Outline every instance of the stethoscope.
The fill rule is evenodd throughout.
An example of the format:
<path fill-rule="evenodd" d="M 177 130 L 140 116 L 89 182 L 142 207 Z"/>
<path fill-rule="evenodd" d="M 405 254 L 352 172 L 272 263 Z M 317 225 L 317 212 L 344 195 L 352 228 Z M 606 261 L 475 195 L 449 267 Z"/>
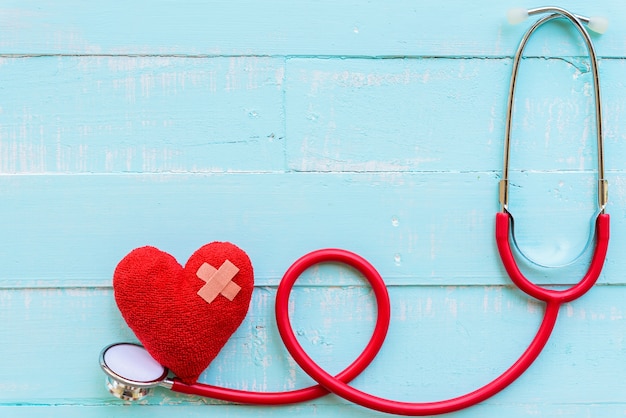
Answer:
<path fill-rule="evenodd" d="M 390 301 L 385 283 L 375 268 L 360 255 L 341 249 L 323 249 L 306 254 L 289 267 L 278 286 L 275 307 L 276 319 L 279 333 L 288 351 L 296 362 L 318 385 L 287 392 L 264 393 L 230 389 L 199 383 L 187 384 L 174 377 L 170 379 L 168 370 L 153 359 L 142 346 L 131 343 L 118 343 L 107 346 L 100 354 L 100 365 L 106 376 L 106 384 L 112 395 L 125 400 L 138 400 L 149 394 L 152 388 L 159 386 L 181 393 L 208 397 L 229 402 L 263 405 L 278 405 L 309 401 L 331 392 L 350 401 L 371 409 L 392 414 L 418 416 L 449 413 L 477 404 L 498 393 L 518 378 L 537 358 L 548 341 L 557 319 L 560 306 L 585 294 L 597 281 L 605 259 L 609 237 L 609 215 L 604 213 L 608 198 L 607 182 L 604 178 L 601 103 L 596 55 L 589 35 L 583 24 L 587 24 L 590 30 L 601 33 L 606 29 L 606 20 L 575 15 L 564 9 L 553 7 L 545 7 L 528 10 L 515 9 L 508 15 L 510 23 L 518 23 L 530 15 L 549 14 L 536 22 L 525 34 L 514 57 L 508 102 L 505 137 L 503 177 L 499 184 L 500 212 L 496 214 L 496 238 L 498 250 L 505 268 L 514 284 L 527 294 L 546 303 L 545 313 L 536 335 L 518 360 L 498 377 L 481 388 L 461 396 L 441 401 L 417 403 L 401 402 L 380 398 L 351 387 L 347 384 L 362 372 L 373 360 L 382 346 L 390 323 Z M 598 207 L 594 228 L 589 241 L 595 241 L 595 250 L 587 272 L 577 284 L 565 290 L 547 289 L 533 283 L 524 276 L 517 265 L 511 246 L 517 247 L 513 231 L 513 219 L 508 207 L 508 173 L 511 125 L 516 79 L 522 54 L 529 37 L 543 24 L 560 17 L 571 22 L 584 39 L 590 59 L 594 85 L 598 158 Z M 299 343 L 293 331 L 288 314 L 288 304 L 291 291 L 296 281 L 304 271 L 320 263 L 338 263 L 348 265 L 362 274 L 371 286 L 376 300 L 378 313 L 372 337 L 362 352 L 346 369 L 333 377 L 312 360 Z"/>

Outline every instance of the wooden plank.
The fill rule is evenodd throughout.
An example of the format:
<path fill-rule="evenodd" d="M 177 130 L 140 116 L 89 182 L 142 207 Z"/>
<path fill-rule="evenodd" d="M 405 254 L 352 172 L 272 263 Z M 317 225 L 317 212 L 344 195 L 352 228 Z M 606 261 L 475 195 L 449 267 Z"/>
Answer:
<path fill-rule="evenodd" d="M 294 59 L 288 61 L 286 80 L 288 166 L 297 171 L 471 171 L 502 170 L 503 143 L 511 66 L 510 60 L 446 59 L 380 60 L 326 60 Z M 511 168 L 530 171 L 597 170 L 596 130 L 591 73 L 584 61 L 561 59 L 548 60 L 524 59 L 519 70 L 512 127 Z M 624 72 L 622 61 L 602 62 L 602 80 L 605 138 L 608 169 L 620 169 L 619 161 L 625 153 L 622 129 L 617 122 L 619 111 L 624 105 L 618 79 L 610 76 Z"/>
<path fill-rule="evenodd" d="M 215 58 L 211 59 L 159 57 L 39 57 L 35 58 L 3 59 L 0 63 L 0 79 L 4 80 L 0 108 L 0 172 L 96 172 L 269 171 L 282 170 L 284 166 L 284 115 L 282 97 L 283 60 L 268 58 Z"/>
<path fill-rule="evenodd" d="M 0 78 L 8 79 L 0 104 L 0 171 L 6 173 L 68 173 L 272 171 L 501 171 L 502 162 L 506 96 L 511 69 L 509 60 L 443 59 L 381 60 L 341 60 L 242 58 L 64 57 L 5 59 L 0 67 Z M 562 59 L 544 60 L 527 59 L 521 67 L 513 126 L 511 168 L 523 170 L 596 170 L 595 130 L 590 75 L 583 64 Z M 618 170 L 626 149 L 618 113 L 626 105 L 616 77 L 605 77 L 602 81 L 607 170 Z M 625 70 L 623 61 L 611 60 L 602 64 L 603 75 L 621 74 Z"/>
<path fill-rule="evenodd" d="M 390 284 L 508 284 L 497 254 L 493 233 L 495 215 L 499 208 L 497 198 L 498 177 L 492 173 L 338 173 L 243 174 L 201 174 L 10 176 L 0 177 L 0 228 L 7 239 L 0 241 L 0 282 L 4 287 L 107 286 L 118 261 L 134 247 L 153 245 L 171 253 L 182 263 L 200 246 L 211 241 L 230 241 L 240 246 L 251 256 L 259 284 L 275 284 L 289 265 L 306 252 L 325 247 L 345 248 L 362 255 L 375 265 Z M 587 239 L 595 202 L 592 176 L 585 173 L 545 173 L 527 176 L 519 187 L 512 191 L 511 209 L 516 215 L 521 245 L 534 250 L 535 254 L 547 253 L 564 258 L 573 257 L 583 249 Z M 608 211 L 613 217 L 613 242 L 601 283 L 623 283 L 624 258 L 619 256 L 619 244 L 624 228 L 624 206 L 618 205 L 625 191 L 618 189 Z M 584 259 L 565 269 L 527 270 L 539 282 L 572 283 L 586 271 L 587 265 Z M 615 184 L 624 184 L 623 175 L 612 175 Z"/>
<path fill-rule="evenodd" d="M 156 54 L 262 55 L 393 56 L 417 55 L 424 56 L 512 56 L 528 22 L 511 28 L 504 17 L 509 7 L 520 6 L 492 0 L 477 5 L 454 2 L 443 2 L 436 5 L 406 1 L 390 3 L 380 0 L 365 3 L 355 0 L 336 2 L 331 0 L 299 2 L 275 0 L 260 3 L 226 0 L 205 3 L 189 0 L 177 2 L 175 7 L 167 0 L 110 1 L 86 6 L 77 0 L 65 0 L 47 4 L 31 0 L 6 1 L 2 2 L 0 26 L 3 34 L 0 50 L 4 53 L 29 54 Z M 577 42 L 579 54 L 581 47 L 573 32 L 564 37 L 562 24 L 544 31 L 544 38 L 528 50 L 532 53 L 551 54 L 573 53 L 568 43 Z M 590 5 L 582 0 L 565 0 L 558 4 L 577 13 L 613 17 L 624 15 L 626 7 L 621 0 L 607 0 Z M 622 56 L 626 28 L 616 18 L 607 35 L 595 37 L 601 56 Z"/>
<path fill-rule="evenodd" d="M 0 407 L 0 411 L 8 416 L 19 418 L 23 417 L 27 418 L 42 416 L 53 418 L 81 418 L 87 415 L 91 417 L 138 417 L 170 417 L 174 414 L 178 414 L 193 418 L 203 418 L 210 414 L 225 416 L 250 417 L 278 417 L 286 415 L 295 415 L 303 417 L 310 417 L 331 416 L 335 414 L 345 417 L 384 417 L 390 415 L 368 411 L 363 411 L 360 407 L 349 405 L 310 405 L 291 407 L 260 407 L 202 405 L 170 406 L 153 406 L 114 407 L 110 406 L 59 406 L 43 409 L 39 406 Z M 524 418 L 530 416 L 542 418 L 548 418 L 556 416 L 609 416 L 615 413 L 622 413 L 625 408 L 623 403 L 574 405 L 527 403 L 514 405 L 482 405 L 450 415 L 456 418 L 468 418 L 473 417 L 496 418 L 504 414 L 511 418 Z"/>
<path fill-rule="evenodd" d="M 357 388 L 385 397 L 408 401 L 432 401 L 462 394 L 490 381 L 515 361 L 533 336 L 543 312 L 541 304 L 528 300 L 517 291 L 500 287 L 391 287 L 392 323 L 388 338 L 375 362 L 354 383 Z M 116 309 L 110 289 L 24 289 L 0 291 L 0 336 L 7 350 L 0 358 L 0 411 L 33 411 L 27 406 L 58 405 L 65 408 L 96 407 L 111 411 L 110 407 L 124 404 L 110 397 L 103 385 L 103 375 L 97 365 L 98 352 L 107 343 L 134 339 Z M 527 414 L 534 410 L 584 410 L 593 404 L 623 408 L 621 377 L 624 373 L 622 342 L 625 334 L 619 325 L 623 319 L 624 286 L 598 286 L 583 298 L 563 307 L 553 336 L 542 355 L 524 376 L 503 392 L 483 404 L 491 413 L 521 407 Z M 339 286 L 329 283 L 329 287 L 300 287 L 294 290 L 292 320 L 301 343 L 310 355 L 331 372 L 336 372 L 352 361 L 366 341 L 371 330 L 375 309 L 369 290 L 357 285 Z M 285 390 L 309 385 L 310 380 L 288 357 L 278 337 L 273 318 L 274 287 L 255 289 L 249 316 L 200 380 L 204 382 L 262 391 Z M 315 414 L 315 408 L 341 411 L 348 402 L 330 396 L 302 406 L 284 407 L 270 413 L 268 409 L 233 406 L 215 408 L 219 411 L 245 416 L 253 412 L 282 415 L 286 413 Z M 197 398 L 178 395 L 159 389 L 144 404 L 180 406 L 182 412 L 201 401 Z M 370 416 L 366 410 L 349 408 L 355 416 Z M 125 409 L 144 411 L 155 409 L 133 406 Z M 473 414 L 483 410 L 479 408 L 464 413 Z"/>
<path fill-rule="evenodd" d="M 508 5 L 492 0 L 480 4 L 370 1 L 198 1 L 141 0 L 100 2 L 9 0 L 0 2 L 0 290 L 0 417 L 192 416 L 382 416 L 331 395 L 307 404 L 270 408 L 234 405 L 159 391 L 140 405 L 128 405 L 109 396 L 96 360 L 101 349 L 110 342 L 135 340 L 115 306 L 110 282 L 114 266 L 132 248 L 150 244 L 172 253 L 182 264 L 199 245 L 215 240 L 232 241 L 249 253 L 255 268 L 256 285 L 248 317 L 200 381 L 231 387 L 264 391 L 292 389 L 313 383 L 288 357 L 273 322 L 276 287 L 288 265 L 306 252 L 325 247 L 349 248 L 370 260 L 383 275 L 392 299 L 392 325 L 380 356 L 353 384 L 369 393 L 407 401 L 431 401 L 466 393 L 491 380 L 514 362 L 531 339 L 541 319 L 542 306 L 511 286 L 498 258 L 493 235 L 511 57 L 530 21 L 511 28 L 503 19 Z M 610 185 L 611 244 L 600 282 L 583 298 L 563 306 L 554 334 L 538 361 L 511 387 L 476 407 L 455 413 L 453 417 L 616 416 L 626 413 L 623 397 L 624 355 L 624 244 L 626 197 L 623 75 L 626 2 L 612 0 L 593 3 L 565 0 L 560 5 L 584 14 L 606 14 L 613 20 L 607 35 L 592 35 L 600 58 L 607 175 Z M 511 208 L 516 217 L 517 237 L 524 250 L 547 263 L 570 259 L 584 247 L 595 205 L 595 154 L 589 69 L 580 38 L 565 24 L 552 24 L 531 41 L 520 74 L 512 149 Z M 305 349 L 330 372 L 337 372 L 352 360 L 366 343 L 376 311 L 370 289 L 353 270 L 325 264 L 308 270 L 294 288 L 290 308 L 295 330 Z M 587 270 L 588 254 L 564 269 L 541 269 L 522 262 L 522 269 L 538 284 L 572 284 Z"/>

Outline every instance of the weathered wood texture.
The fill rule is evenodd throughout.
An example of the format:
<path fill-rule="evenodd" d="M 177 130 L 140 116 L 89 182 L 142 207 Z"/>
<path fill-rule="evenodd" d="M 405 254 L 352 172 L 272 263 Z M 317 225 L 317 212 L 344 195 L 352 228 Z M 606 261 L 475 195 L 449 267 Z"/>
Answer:
<path fill-rule="evenodd" d="M 272 313 L 276 287 L 288 265 L 306 252 L 325 247 L 342 247 L 363 255 L 379 269 L 390 289 L 393 323 L 379 359 L 353 384 L 376 395 L 407 401 L 432 401 L 463 394 L 485 384 L 512 364 L 530 341 L 540 321 L 544 307 L 513 288 L 499 261 L 493 236 L 502 154 L 506 99 L 513 53 L 528 22 L 510 28 L 503 17 L 510 2 L 264 1 L 164 1 L 50 2 L 0 1 L 0 289 L 0 417 L 208 416 L 257 417 L 382 416 L 331 395 L 311 403 L 273 408 L 224 404 L 160 390 L 139 405 L 127 405 L 107 394 L 97 362 L 100 349 L 111 342 L 135 339 L 115 307 L 110 278 L 117 262 L 132 248 L 151 244 L 171 253 L 182 263 L 204 242 L 230 240 L 249 253 L 256 271 L 256 285 L 248 318 L 200 380 L 229 387 L 271 391 L 302 387 L 313 383 L 288 356 L 279 338 Z M 626 259 L 626 182 L 625 73 L 626 3 L 616 0 L 595 2 L 563 1 L 560 5 L 582 14 L 605 14 L 612 19 L 608 33 L 594 37 L 598 51 L 603 99 L 607 180 L 610 185 L 611 242 L 605 268 L 597 286 L 583 298 L 563 306 L 552 340 L 532 368 L 509 388 L 478 406 L 450 415 L 456 417 L 610 417 L 624 415 Z M 511 168 L 511 210 L 515 215 L 520 245 L 540 261 L 559 264 L 578 254 L 585 246 L 595 205 L 596 150 L 590 70 L 580 39 L 563 23 L 539 30 L 522 64 L 514 119 Z M 307 271 L 294 290 L 292 320 L 303 345 L 329 371 L 338 372 L 358 354 L 372 330 L 376 309 L 369 287 L 349 269 L 326 265 Z M 576 263 L 560 270 L 523 265 L 524 271 L 538 283 L 569 285 L 585 274 L 589 253 Z"/>

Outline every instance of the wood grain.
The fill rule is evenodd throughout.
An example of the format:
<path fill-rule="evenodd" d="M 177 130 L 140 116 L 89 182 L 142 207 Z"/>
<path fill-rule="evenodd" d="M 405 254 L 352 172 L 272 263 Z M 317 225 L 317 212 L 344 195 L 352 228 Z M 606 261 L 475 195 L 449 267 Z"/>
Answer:
<path fill-rule="evenodd" d="M 463 394 L 489 382 L 515 361 L 535 333 L 544 309 L 512 286 L 499 261 L 493 234 L 502 161 L 506 97 L 514 51 L 529 21 L 510 28 L 503 17 L 513 2 L 465 2 L 305 1 L 112 1 L 104 2 L 0 0 L 0 273 L 0 417 L 208 416 L 254 417 L 383 416 L 331 395 L 305 404 L 276 407 L 235 406 L 161 390 L 134 406 L 110 397 L 97 361 L 100 350 L 111 342 L 136 340 L 115 307 L 110 278 L 118 261 L 136 246 L 155 245 L 184 263 L 196 248 L 214 240 L 231 241 L 251 255 L 256 283 L 249 315 L 200 381 L 229 387 L 263 391 L 297 389 L 314 383 L 294 364 L 279 339 L 273 315 L 277 284 L 290 263 L 309 251 L 326 247 L 346 248 L 366 257 L 384 276 L 392 301 L 392 324 L 381 354 L 353 385 L 380 396 L 407 401 L 432 401 Z M 578 13 L 611 17 L 609 32 L 593 36 L 599 57 L 611 235 L 608 257 L 598 284 L 584 297 L 562 307 L 554 334 L 538 361 L 512 386 L 477 406 L 449 415 L 455 417 L 608 417 L 624 415 L 624 322 L 626 223 L 626 133 L 621 115 L 626 107 L 624 2 L 565 0 L 559 5 Z M 596 150 L 590 70 L 581 41 L 569 26 L 558 22 L 537 32 L 522 63 L 513 122 L 510 205 L 520 246 L 542 262 L 558 263 L 578 255 L 588 239 L 596 200 Z M 377 311 L 369 288 L 354 271 L 332 263 L 308 269 L 295 286 L 290 313 L 299 339 L 310 355 L 334 374 L 350 363 L 366 343 Z M 569 267 L 554 270 L 522 263 L 522 270 L 538 284 L 569 286 L 586 272 L 589 252 Z"/>

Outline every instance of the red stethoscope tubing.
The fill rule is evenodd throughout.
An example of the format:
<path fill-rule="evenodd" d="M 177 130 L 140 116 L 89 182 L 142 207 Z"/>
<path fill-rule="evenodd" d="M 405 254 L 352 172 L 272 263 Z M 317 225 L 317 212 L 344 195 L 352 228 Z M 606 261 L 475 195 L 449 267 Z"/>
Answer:
<path fill-rule="evenodd" d="M 518 288 L 530 296 L 545 302 L 556 301 L 560 303 L 565 303 L 579 298 L 593 286 L 601 273 L 608 249 L 610 218 L 608 214 L 599 214 L 596 220 L 595 250 L 587 272 L 583 278 L 575 285 L 565 290 L 558 290 L 546 289 L 531 282 L 524 276 L 518 267 L 512 254 L 509 237 L 510 213 L 501 212 L 496 215 L 496 242 L 504 266 L 510 278 Z"/>
<path fill-rule="evenodd" d="M 531 283 L 519 273 L 512 255 L 508 240 L 508 214 L 498 214 L 496 218 L 496 236 L 500 253 L 507 272 L 513 271 L 514 282 L 525 292 L 547 303 L 544 316 L 535 336 L 527 348 L 514 364 L 491 382 L 476 390 L 461 396 L 441 401 L 416 403 L 395 401 L 382 398 L 361 391 L 346 384 L 364 370 L 378 353 L 386 336 L 390 320 L 390 304 L 387 289 L 383 280 L 374 267 L 363 258 L 349 251 L 338 249 L 324 249 L 311 252 L 297 260 L 286 272 L 278 287 L 275 307 L 278 330 L 288 351 L 299 366 L 319 384 L 304 389 L 282 392 L 253 392 L 219 387 L 203 384 L 187 384 L 175 379 L 172 388 L 176 392 L 209 397 L 220 400 L 246 404 L 269 405 L 287 404 L 309 401 L 331 392 L 356 404 L 385 413 L 412 416 L 437 415 L 457 411 L 484 401 L 504 389 L 525 372 L 539 355 L 549 339 L 557 319 L 561 304 L 579 297 L 594 284 L 602 266 L 608 240 L 609 215 L 599 215 L 597 223 L 596 252 L 588 273 L 579 284 L 566 291 L 556 291 L 543 289 Z M 339 262 L 349 265 L 364 275 L 371 286 L 377 302 L 378 316 L 371 340 L 353 363 L 335 377 L 325 371 L 310 358 L 298 341 L 291 326 L 288 310 L 290 293 L 296 281 L 303 272 L 314 265 L 327 262 Z M 506 246 L 502 238 L 506 237 Z"/>
<path fill-rule="evenodd" d="M 556 302 L 548 303 L 543 320 L 535 337 L 520 358 L 505 372 L 488 384 L 472 392 L 458 397 L 440 401 L 417 403 L 393 401 L 362 392 L 331 376 L 313 361 L 303 349 L 296 337 L 291 326 L 289 317 L 286 309 L 292 287 L 299 276 L 304 270 L 323 259 L 325 250 L 318 254 L 306 255 L 295 263 L 286 273 L 279 286 L 276 298 L 276 317 L 279 332 L 287 349 L 298 365 L 311 377 L 327 389 L 337 395 L 352 402 L 368 408 L 382 412 L 400 415 L 418 416 L 442 414 L 456 411 L 473 405 L 487 399 L 500 391 L 518 378 L 532 363 L 538 356 L 549 339 L 557 318 L 560 304 Z M 377 292 L 377 286 L 372 283 L 373 290 Z"/>

